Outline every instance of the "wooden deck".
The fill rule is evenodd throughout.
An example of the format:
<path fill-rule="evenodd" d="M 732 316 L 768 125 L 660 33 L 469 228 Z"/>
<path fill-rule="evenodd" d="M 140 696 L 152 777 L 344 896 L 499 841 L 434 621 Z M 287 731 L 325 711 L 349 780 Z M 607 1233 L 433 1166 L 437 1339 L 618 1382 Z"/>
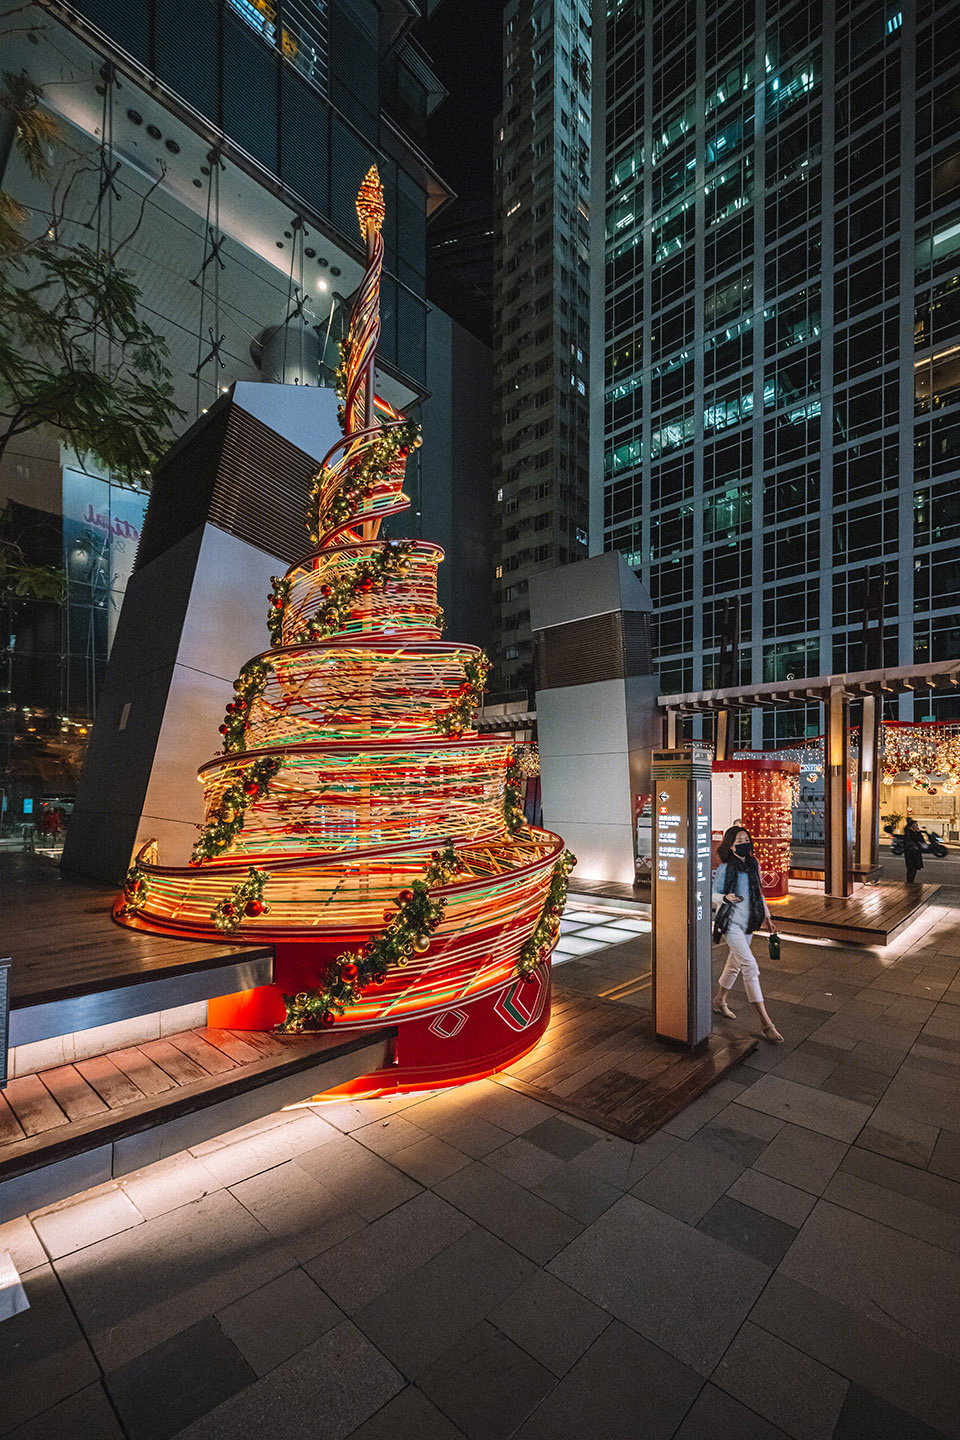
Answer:
<path fill-rule="evenodd" d="M 582 995 L 554 985 L 551 1023 L 539 1047 L 494 1078 L 500 1083 L 629 1140 L 638 1142 L 684 1108 L 756 1048 L 757 1040 L 714 1035 L 697 1055 L 661 1042 L 654 1037 L 651 1016 L 630 1006 Z"/>
<path fill-rule="evenodd" d="M 246 960 L 272 958 L 273 946 L 196 942 L 130 930 L 114 923 L 109 913 L 120 889 L 79 881 L 64 876 L 53 861 L 20 852 L 0 852 L 0 890 L 4 905 L 2 955 L 12 957 L 10 976 L 11 1009 L 23 1008 L 143 983 L 148 979 L 172 978 Z"/>
<path fill-rule="evenodd" d="M 206 1109 L 303 1072 L 303 1099 L 326 1087 L 330 1066 L 347 1071 L 328 1083 L 341 1083 L 382 1063 L 395 1030 L 390 1027 L 380 1030 L 327 1033 L 301 1036 L 197 1029 L 11 1080 L 0 1094 L 0 1186 L 10 1179 Z"/>
<path fill-rule="evenodd" d="M 770 902 L 775 925 L 786 934 L 837 940 L 854 945 L 887 945 L 932 901 L 941 888 L 937 885 L 888 882 L 859 887 L 852 896 L 844 898 L 826 896 L 820 889 L 795 888 L 785 899 Z"/>

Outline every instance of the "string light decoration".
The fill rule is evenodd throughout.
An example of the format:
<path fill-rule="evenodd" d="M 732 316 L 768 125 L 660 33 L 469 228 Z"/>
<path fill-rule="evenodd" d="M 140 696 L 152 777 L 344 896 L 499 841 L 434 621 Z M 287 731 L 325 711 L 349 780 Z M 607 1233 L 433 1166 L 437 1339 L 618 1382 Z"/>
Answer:
<path fill-rule="evenodd" d="M 327 453 L 314 482 L 306 521 L 313 548 L 274 580 L 266 617 L 272 647 L 243 666 L 221 726 L 223 750 L 200 768 L 207 817 L 189 867 L 165 867 L 142 852 L 113 914 L 124 924 L 190 937 L 274 942 L 276 986 L 264 988 L 259 1014 L 293 1031 L 343 1024 L 372 1027 L 406 1021 L 400 1036 L 402 1084 L 452 1037 L 486 1030 L 488 1040 L 456 1040 L 464 1058 L 429 1070 L 442 1083 L 489 1070 L 531 1047 L 549 1019 L 549 964 L 574 860 L 556 835 L 525 823 L 520 806 L 521 772 L 510 740 L 478 734 L 472 725 L 490 664 L 478 648 L 442 640 L 435 582 L 443 550 L 428 542 L 382 538 L 381 523 L 410 504 L 402 489 L 406 461 L 420 442 L 417 425 L 373 396 L 382 257 L 382 192 L 374 168 L 366 178 L 357 203 L 369 254 L 336 377 L 343 438 Z"/>

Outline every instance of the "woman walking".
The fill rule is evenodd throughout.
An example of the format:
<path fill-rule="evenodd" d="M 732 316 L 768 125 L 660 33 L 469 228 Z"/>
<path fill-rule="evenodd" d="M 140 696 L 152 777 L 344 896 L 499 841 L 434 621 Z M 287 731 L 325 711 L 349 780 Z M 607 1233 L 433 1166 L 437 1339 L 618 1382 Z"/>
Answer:
<path fill-rule="evenodd" d="M 725 937 L 728 947 L 727 959 L 713 999 L 713 1011 L 729 1018 L 736 1018 L 727 1001 L 738 974 L 742 976 L 745 990 L 759 1017 L 764 1038 L 774 1043 L 783 1043 L 783 1038 L 765 1008 L 759 978 L 759 968 L 751 948 L 753 933 L 764 927 L 772 934 L 776 933 L 769 910 L 762 892 L 759 869 L 749 831 L 739 826 L 731 826 L 724 834 L 718 853 L 720 863 L 714 873 L 712 886 L 714 906 L 718 906 L 726 899 L 733 907 Z"/>
<path fill-rule="evenodd" d="M 906 822 L 903 837 L 903 850 L 906 868 L 906 880 L 909 885 L 915 882 L 918 871 L 923 868 L 922 848 L 923 838 L 917 819 L 911 817 Z"/>

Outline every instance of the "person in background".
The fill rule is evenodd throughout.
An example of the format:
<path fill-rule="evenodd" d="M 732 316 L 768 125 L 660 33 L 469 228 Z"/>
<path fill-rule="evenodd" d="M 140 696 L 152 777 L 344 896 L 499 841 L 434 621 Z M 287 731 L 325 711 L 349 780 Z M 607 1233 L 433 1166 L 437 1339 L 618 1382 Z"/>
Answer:
<path fill-rule="evenodd" d="M 903 836 L 904 856 L 906 868 L 906 880 L 908 884 L 915 883 L 918 870 L 923 869 L 922 846 L 922 834 L 917 820 L 911 817 L 906 822 Z"/>
<path fill-rule="evenodd" d="M 716 907 L 725 899 L 731 902 L 733 909 L 725 936 L 728 948 L 727 959 L 713 999 L 713 1011 L 729 1018 L 736 1018 L 728 1003 L 728 997 L 738 975 L 742 975 L 745 990 L 759 1017 L 764 1038 L 773 1043 L 783 1043 L 783 1038 L 766 1010 L 761 990 L 758 965 L 751 948 L 752 935 L 760 928 L 776 933 L 762 890 L 758 863 L 754 854 L 752 838 L 746 829 L 736 825 L 727 829 L 718 850 L 719 864 L 713 875 L 712 898 Z"/>

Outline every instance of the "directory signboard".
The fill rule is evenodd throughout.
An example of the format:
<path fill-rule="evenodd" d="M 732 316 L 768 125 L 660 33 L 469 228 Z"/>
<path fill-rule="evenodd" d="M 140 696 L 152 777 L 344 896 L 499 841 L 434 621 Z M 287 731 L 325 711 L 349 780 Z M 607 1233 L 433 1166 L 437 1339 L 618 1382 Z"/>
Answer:
<path fill-rule="evenodd" d="M 710 995 L 711 991 L 710 889 L 711 827 L 710 792 L 713 751 L 704 747 L 653 751 L 653 1002 L 656 1035 L 693 1047 L 708 1039 L 711 1029 Z"/>

